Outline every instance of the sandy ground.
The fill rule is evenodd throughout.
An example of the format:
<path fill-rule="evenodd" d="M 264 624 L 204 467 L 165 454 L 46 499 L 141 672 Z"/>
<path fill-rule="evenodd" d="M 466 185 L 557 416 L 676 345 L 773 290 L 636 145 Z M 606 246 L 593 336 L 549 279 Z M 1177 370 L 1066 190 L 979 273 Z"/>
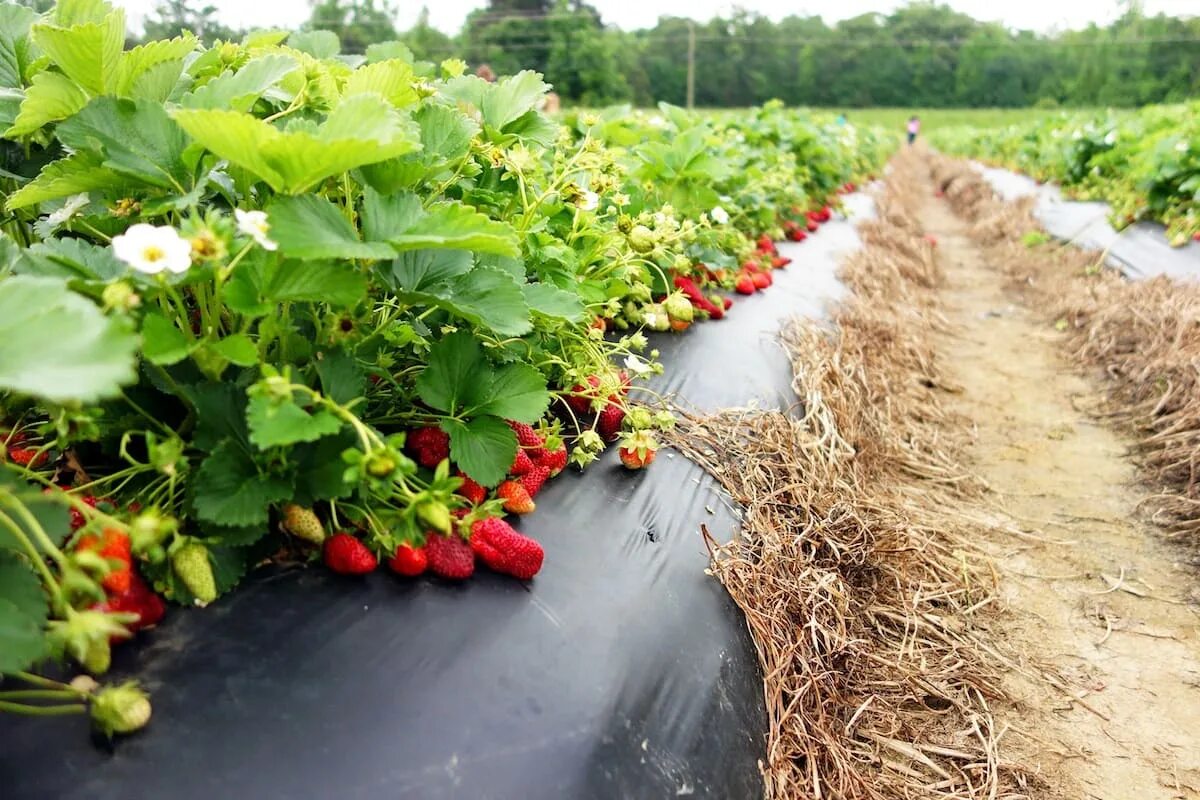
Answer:
<path fill-rule="evenodd" d="M 1127 452 L 1128 442 L 1090 416 L 1099 388 L 1059 358 L 1058 335 L 1007 290 L 1003 276 L 987 268 L 963 226 L 943 202 L 930 196 L 921 216 L 927 230 L 939 239 L 938 256 L 947 275 L 943 298 L 954 331 L 940 340 L 943 369 L 961 387 L 950 406 L 975 424 L 971 466 L 990 486 L 996 530 L 983 545 L 994 555 L 1006 620 L 997 632 L 997 649 L 1015 662 L 1006 687 L 1019 703 L 1002 714 L 1010 753 L 1035 766 L 1050 787 L 1044 797 L 1074 800 L 1166 800 L 1200 798 L 1200 579 L 1187 557 L 1136 515 L 1141 494 Z"/>

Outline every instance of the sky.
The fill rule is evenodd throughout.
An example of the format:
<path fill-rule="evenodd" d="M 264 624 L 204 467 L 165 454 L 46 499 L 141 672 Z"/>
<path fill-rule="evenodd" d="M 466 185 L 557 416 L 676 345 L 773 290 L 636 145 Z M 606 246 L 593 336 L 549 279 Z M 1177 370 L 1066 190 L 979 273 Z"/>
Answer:
<path fill-rule="evenodd" d="M 777 20 L 789 14 L 819 14 L 829 23 L 869 12 L 889 12 L 905 4 L 907 0 L 820 0 L 744 0 L 734 3 L 721 0 L 592 0 L 605 22 L 626 29 L 652 27 L 660 16 L 678 16 L 704 20 L 729 12 L 735 4 Z M 948 0 L 949 5 L 980 20 L 1001 22 L 1007 26 L 1046 32 L 1059 29 L 1083 27 L 1092 22 L 1103 24 L 1119 16 L 1121 4 L 1118 0 Z M 296 27 L 309 17 L 308 0 L 206 0 L 218 8 L 223 21 L 236 27 Z M 431 23 L 447 33 L 456 33 L 469 11 L 488 5 L 486 0 L 395 0 L 399 11 L 398 27 L 405 30 L 423 6 L 429 6 Z M 1200 0 L 1144 0 L 1144 8 L 1147 14 L 1200 15 Z M 131 27 L 139 28 L 143 17 L 154 8 L 157 0 L 116 0 L 116 4 L 125 7 Z"/>

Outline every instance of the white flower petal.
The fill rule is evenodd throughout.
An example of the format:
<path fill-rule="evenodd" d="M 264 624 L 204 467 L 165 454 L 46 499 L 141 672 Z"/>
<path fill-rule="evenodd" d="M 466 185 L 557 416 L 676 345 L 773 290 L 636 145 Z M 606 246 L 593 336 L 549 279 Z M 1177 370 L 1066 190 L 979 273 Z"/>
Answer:
<path fill-rule="evenodd" d="M 143 222 L 132 226 L 123 233 L 113 238 L 112 247 L 115 256 L 136 270 L 148 274 L 156 274 L 166 270 L 177 274 L 185 272 L 191 267 L 191 244 L 170 226 L 154 226 Z"/>

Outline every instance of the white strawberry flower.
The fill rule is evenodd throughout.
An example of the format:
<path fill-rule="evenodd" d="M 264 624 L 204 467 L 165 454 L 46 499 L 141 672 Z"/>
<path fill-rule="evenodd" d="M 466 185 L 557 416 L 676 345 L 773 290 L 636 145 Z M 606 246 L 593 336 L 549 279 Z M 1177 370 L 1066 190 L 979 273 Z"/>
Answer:
<path fill-rule="evenodd" d="M 238 229 L 242 234 L 252 237 L 264 250 L 273 251 L 277 249 L 277 243 L 269 238 L 270 225 L 267 214 L 262 210 L 246 211 L 235 208 L 234 213 Z"/>
<path fill-rule="evenodd" d="M 624 360 L 624 364 L 625 368 L 636 375 L 644 375 L 653 371 L 653 368 L 647 363 L 635 355 L 629 355 Z"/>
<path fill-rule="evenodd" d="M 70 219 L 83 208 L 87 206 L 89 199 L 88 193 L 82 193 L 70 197 L 66 200 L 63 206 L 49 215 L 46 220 L 49 225 L 56 227 L 63 224 Z"/>
<path fill-rule="evenodd" d="M 166 271 L 178 274 L 185 272 L 191 267 L 191 243 L 170 226 L 155 226 L 139 222 L 127 229 L 124 233 L 114 237 L 111 243 L 114 255 L 137 271 L 147 274 L 156 274 Z"/>
<path fill-rule="evenodd" d="M 717 223 L 723 225 L 728 224 L 730 218 L 728 213 L 720 206 L 715 206 L 710 213 L 713 220 Z"/>
<path fill-rule="evenodd" d="M 578 202 L 578 207 L 584 211 L 593 211 L 599 206 L 599 196 L 595 191 L 585 190 Z"/>

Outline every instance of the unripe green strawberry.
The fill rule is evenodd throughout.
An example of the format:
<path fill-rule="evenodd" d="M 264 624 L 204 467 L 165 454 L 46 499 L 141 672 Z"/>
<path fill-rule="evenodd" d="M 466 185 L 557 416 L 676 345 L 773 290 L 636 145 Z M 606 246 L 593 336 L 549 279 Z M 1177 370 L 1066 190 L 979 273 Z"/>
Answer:
<path fill-rule="evenodd" d="M 128 734 L 143 728 L 150 720 L 152 709 L 147 695 L 133 681 L 118 686 L 103 688 L 90 700 L 90 715 L 94 725 L 105 735 L 111 738 L 115 734 Z"/>
<path fill-rule="evenodd" d="M 419 502 L 416 508 L 417 517 L 431 528 L 447 535 L 451 532 L 451 520 L 449 508 L 443 503 L 432 500 L 428 500 Z"/>
<path fill-rule="evenodd" d="M 685 295 L 679 292 L 675 292 L 668 296 L 663 302 L 663 306 L 672 321 L 691 322 L 694 318 L 694 309 L 692 304 Z"/>
<path fill-rule="evenodd" d="M 651 251 L 655 246 L 656 242 L 654 234 L 650 229 L 643 225 L 636 225 L 628 232 L 628 241 L 633 250 L 640 253 L 646 253 Z"/>
<path fill-rule="evenodd" d="M 666 331 L 670 329 L 670 319 L 665 308 L 662 304 L 647 304 L 642 311 L 643 319 L 647 327 L 655 331 Z"/>
<path fill-rule="evenodd" d="M 109 642 L 105 639 L 93 639 L 88 645 L 81 662 L 82 666 L 93 675 L 101 675 L 108 671 L 111 664 L 111 650 Z"/>
<path fill-rule="evenodd" d="M 282 507 L 283 520 L 282 525 L 284 530 L 291 535 L 314 544 L 322 544 L 326 537 L 326 533 L 320 520 L 312 510 L 295 504 L 287 504 Z"/>
<path fill-rule="evenodd" d="M 204 545 L 197 542 L 190 542 L 176 550 L 171 559 L 174 572 L 200 604 L 205 605 L 215 600 L 217 596 L 217 589 L 208 551 Z"/>

